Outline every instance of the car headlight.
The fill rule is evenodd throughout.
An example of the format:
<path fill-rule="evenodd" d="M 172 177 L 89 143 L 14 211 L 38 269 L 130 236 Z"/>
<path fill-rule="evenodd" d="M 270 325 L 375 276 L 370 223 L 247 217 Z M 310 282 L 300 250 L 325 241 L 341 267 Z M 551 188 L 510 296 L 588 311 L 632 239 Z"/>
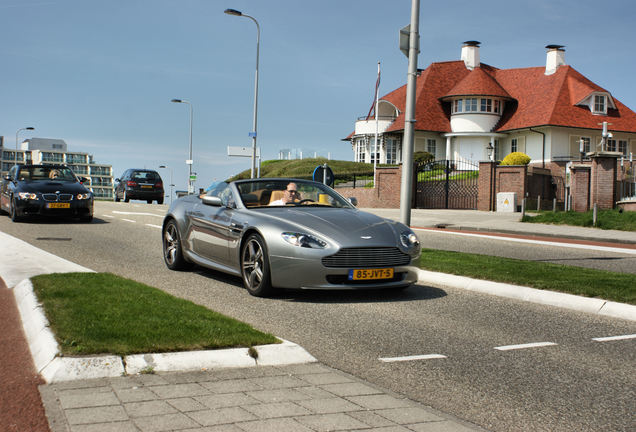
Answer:
<path fill-rule="evenodd" d="M 400 238 L 401 242 L 405 247 L 410 249 L 411 248 L 416 246 L 419 245 L 419 240 L 415 234 L 411 231 L 406 231 L 402 233 L 401 232 Z"/>
<path fill-rule="evenodd" d="M 287 232 L 283 232 L 281 235 L 284 240 L 291 244 L 295 246 L 310 248 L 321 249 L 325 248 L 328 243 L 314 236 L 307 234 L 301 233 Z"/>
<path fill-rule="evenodd" d="M 81 194 L 81 193 L 76 195 L 76 199 L 80 200 L 84 200 L 89 199 L 91 198 L 91 194 L 90 192 L 88 193 Z"/>
<path fill-rule="evenodd" d="M 19 192 L 18 195 L 19 198 L 23 200 L 35 200 L 37 199 L 37 195 L 36 193 L 24 192 Z"/>

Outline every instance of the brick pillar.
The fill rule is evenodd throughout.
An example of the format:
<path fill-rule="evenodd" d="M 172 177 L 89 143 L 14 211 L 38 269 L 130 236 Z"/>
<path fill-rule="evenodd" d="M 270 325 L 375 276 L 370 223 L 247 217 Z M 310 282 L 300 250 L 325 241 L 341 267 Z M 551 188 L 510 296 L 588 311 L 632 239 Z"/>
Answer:
<path fill-rule="evenodd" d="M 590 209 L 590 183 L 591 165 L 587 164 L 573 164 L 570 169 L 571 183 L 570 192 L 572 196 L 572 210 L 578 212 L 584 212 Z"/>
<path fill-rule="evenodd" d="M 591 175 L 590 200 L 590 207 L 596 203 L 599 209 L 613 209 L 616 201 L 617 158 L 622 154 L 618 152 L 596 152 L 590 155 L 592 160 Z"/>
<path fill-rule="evenodd" d="M 496 163 L 493 161 L 480 161 L 479 164 L 478 192 L 477 209 L 483 211 L 493 211 L 495 200 L 494 194 L 495 180 L 495 171 Z"/>

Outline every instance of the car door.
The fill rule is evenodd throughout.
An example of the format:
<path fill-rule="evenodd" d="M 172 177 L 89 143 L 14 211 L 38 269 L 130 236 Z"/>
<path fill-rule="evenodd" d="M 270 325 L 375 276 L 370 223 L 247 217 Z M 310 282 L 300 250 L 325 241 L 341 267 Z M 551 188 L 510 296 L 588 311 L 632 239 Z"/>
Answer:
<path fill-rule="evenodd" d="M 220 188 L 209 193 L 209 195 L 216 196 L 221 199 L 222 205 L 216 206 L 205 204 L 201 201 L 194 205 L 190 215 L 191 229 L 191 243 L 193 251 L 198 255 L 226 267 L 229 263 L 229 252 L 228 248 L 231 234 L 233 214 L 235 210 L 236 202 L 229 184 L 224 187 Z"/>

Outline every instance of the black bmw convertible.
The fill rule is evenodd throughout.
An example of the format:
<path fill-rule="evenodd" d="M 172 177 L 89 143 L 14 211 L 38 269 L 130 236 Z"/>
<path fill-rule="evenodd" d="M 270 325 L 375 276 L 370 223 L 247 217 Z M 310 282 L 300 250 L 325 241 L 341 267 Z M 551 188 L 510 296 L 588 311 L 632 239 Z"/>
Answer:
<path fill-rule="evenodd" d="M 3 179 L 0 188 L 0 212 L 7 212 L 13 221 L 17 222 L 30 215 L 58 216 L 76 217 L 85 222 L 93 221 L 93 193 L 82 184 L 79 179 L 68 166 L 60 165 L 16 165 L 11 168 L 9 172 Z"/>

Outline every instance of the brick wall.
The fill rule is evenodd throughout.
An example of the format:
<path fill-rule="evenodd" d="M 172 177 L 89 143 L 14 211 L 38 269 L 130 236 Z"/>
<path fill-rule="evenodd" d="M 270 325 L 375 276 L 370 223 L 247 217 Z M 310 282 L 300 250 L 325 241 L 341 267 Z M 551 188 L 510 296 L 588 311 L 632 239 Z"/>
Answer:
<path fill-rule="evenodd" d="M 358 201 L 358 208 L 400 208 L 402 165 L 395 167 L 384 167 L 376 169 L 376 184 L 374 188 L 338 188 L 335 190 L 346 198 L 351 197 L 355 197 Z"/>
<path fill-rule="evenodd" d="M 584 212 L 590 209 L 590 182 L 591 164 L 576 164 L 571 167 L 571 176 L 570 193 L 572 197 L 572 210 L 578 212 Z"/>
<path fill-rule="evenodd" d="M 494 201 L 493 193 L 495 169 L 495 162 L 481 161 L 479 164 L 478 191 L 477 209 L 481 211 L 489 211 L 494 210 Z"/>
<path fill-rule="evenodd" d="M 591 156 L 592 161 L 591 174 L 590 202 L 592 206 L 596 203 L 599 209 L 613 209 L 616 201 L 617 157 L 618 153 L 612 152 L 599 152 Z"/>

